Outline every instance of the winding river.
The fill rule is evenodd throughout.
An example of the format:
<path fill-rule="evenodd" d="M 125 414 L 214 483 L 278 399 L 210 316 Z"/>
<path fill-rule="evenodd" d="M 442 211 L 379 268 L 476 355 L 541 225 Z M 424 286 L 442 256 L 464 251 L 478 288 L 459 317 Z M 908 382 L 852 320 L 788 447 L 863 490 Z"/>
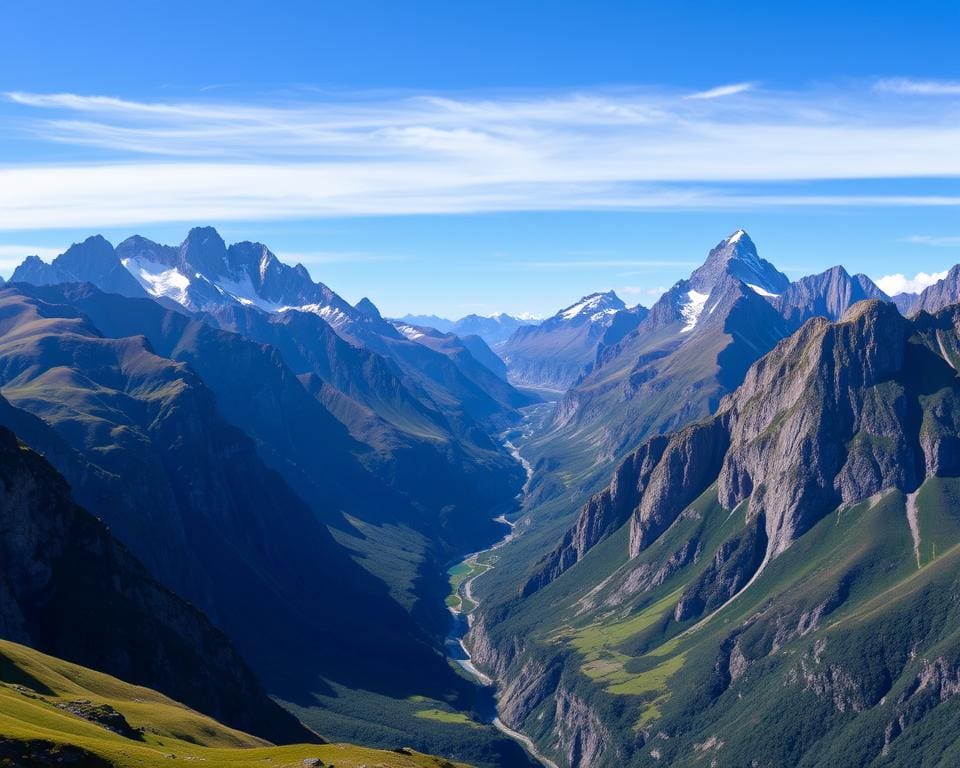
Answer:
<path fill-rule="evenodd" d="M 452 628 L 446 639 L 445 646 L 448 657 L 463 669 L 481 685 L 491 689 L 492 724 L 505 735 L 518 742 L 530 756 L 548 768 L 560 768 L 554 762 L 540 753 L 531 739 L 525 735 L 510 728 L 502 722 L 498 716 L 495 693 L 496 681 L 478 669 L 474 664 L 464 641 L 472 622 L 472 615 L 480 603 L 471 589 L 476 580 L 495 567 L 495 557 L 490 556 L 521 532 L 502 514 L 495 520 L 510 526 L 505 536 L 489 548 L 470 554 L 450 571 L 466 569 L 467 573 L 458 588 L 459 605 L 449 607 L 453 619 Z M 503 442 L 510 453 L 523 467 L 526 473 L 526 480 L 518 496 L 521 510 L 532 475 L 532 467 L 514 443 L 504 437 Z M 524 435 L 529 435 L 529 420 Z"/>

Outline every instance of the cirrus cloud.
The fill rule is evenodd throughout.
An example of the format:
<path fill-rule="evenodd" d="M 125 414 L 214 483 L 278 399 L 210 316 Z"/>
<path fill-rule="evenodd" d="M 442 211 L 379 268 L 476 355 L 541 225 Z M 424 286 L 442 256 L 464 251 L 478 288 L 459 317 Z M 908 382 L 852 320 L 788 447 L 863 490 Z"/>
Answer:
<path fill-rule="evenodd" d="M 653 88 L 486 95 L 359 95 L 340 99 L 232 103 L 208 98 L 178 102 L 151 102 L 100 95 L 7 92 L 0 125 L 33 148 L 32 156 L 57 156 L 58 161 L 24 163 L 21 154 L 5 156 L 0 141 L 0 229 L 127 225 L 206 220 L 274 220 L 296 218 L 547 210 L 705 210 L 814 206 L 957 206 L 960 195 L 942 191 L 900 193 L 895 186 L 867 195 L 862 187 L 838 193 L 827 182 L 960 177 L 960 126 L 939 100 L 928 100 L 906 112 L 898 101 L 905 85 L 833 92 L 766 92 L 744 81 L 693 93 Z"/>

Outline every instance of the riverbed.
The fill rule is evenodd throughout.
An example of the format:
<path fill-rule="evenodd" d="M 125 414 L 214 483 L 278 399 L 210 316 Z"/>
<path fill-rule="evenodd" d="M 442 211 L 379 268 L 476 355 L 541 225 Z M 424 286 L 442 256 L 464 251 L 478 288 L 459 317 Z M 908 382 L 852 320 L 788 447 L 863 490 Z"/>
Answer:
<path fill-rule="evenodd" d="M 530 756 L 548 768 L 559 768 L 553 761 L 540 754 L 532 740 L 525 735 L 510 728 L 501 721 L 497 710 L 495 690 L 497 682 L 474 665 L 464 640 L 470 630 L 473 615 L 480 603 L 473 593 L 473 583 L 496 566 L 497 550 L 509 543 L 521 530 L 503 514 L 495 520 L 510 527 L 504 536 L 489 548 L 469 555 L 451 569 L 451 573 L 465 573 L 458 586 L 456 604 L 447 606 L 453 616 L 452 628 L 446 639 L 445 646 L 448 657 L 482 686 L 492 688 L 490 722 L 505 735 L 518 742 Z M 527 492 L 533 471 L 528 461 L 522 456 L 519 448 L 504 435 L 503 444 L 511 454 L 523 467 L 526 473 L 526 480 L 518 496 L 518 510 L 522 510 L 524 498 Z"/>

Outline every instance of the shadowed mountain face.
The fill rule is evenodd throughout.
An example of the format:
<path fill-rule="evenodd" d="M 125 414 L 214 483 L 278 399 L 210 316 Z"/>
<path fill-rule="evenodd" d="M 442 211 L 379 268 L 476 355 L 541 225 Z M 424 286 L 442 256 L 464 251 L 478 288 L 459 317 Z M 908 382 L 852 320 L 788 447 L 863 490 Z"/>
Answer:
<path fill-rule="evenodd" d="M 209 227 L 192 229 L 179 248 L 163 246 L 135 235 L 117 246 L 117 257 L 147 293 L 159 300 L 223 318 L 239 308 L 252 308 L 269 313 L 285 313 L 295 310 L 312 313 L 327 321 L 344 340 L 392 360 L 406 378 L 421 388 L 423 396 L 440 409 L 462 411 L 463 417 L 479 422 L 512 418 L 515 405 L 525 403 L 524 397 L 505 384 L 490 388 L 485 369 L 425 347 L 405 338 L 390 322 L 386 321 L 368 298 L 353 307 L 323 283 L 314 283 L 303 265 L 284 265 L 264 244 L 245 242 L 227 246 L 215 229 Z"/>
<path fill-rule="evenodd" d="M 273 316 L 245 309 L 245 330 L 260 342 L 277 341 L 280 348 L 267 347 L 164 308 L 149 300 L 132 300 L 81 286 L 65 286 L 36 291 L 49 300 L 70 304 L 90 318 L 100 332 L 115 339 L 142 333 L 157 354 L 187 363 L 212 391 L 225 418 L 255 439 L 260 457 L 309 503 L 319 519 L 338 527 L 347 527 L 343 513 L 375 523 L 393 522 L 415 527 L 434 541 L 457 550 L 474 546 L 478 540 L 496 535 L 488 508 L 511 496 L 514 465 L 491 450 L 485 466 L 491 476 L 500 464 L 506 469 L 502 483 L 481 475 L 470 456 L 455 454 L 464 451 L 446 423 L 411 399 L 403 399 L 405 391 L 382 358 L 346 344 L 316 315 L 296 312 Z M 435 440 L 404 433 L 362 407 L 384 391 L 396 393 L 397 421 L 403 412 L 424 418 L 424 430 L 433 429 Z M 304 387 L 298 375 L 320 372 L 343 396 Z M 304 329 L 291 333 L 291 326 L 302 325 Z M 332 412 L 324 402 L 329 398 L 335 408 Z M 379 402 L 386 413 L 391 403 Z M 296 347 L 298 339 L 310 346 Z"/>
<path fill-rule="evenodd" d="M 83 504 L 96 510 L 160 580 L 202 608 L 237 644 L 274 691 L 323 690 L 320 676 L 365 687 L 416 690 L 448 676 L 428 637 L 388 595 L 386 585 L 358 566 L 286 482 L 264 464 L 254 441 L 224 419 L 214 394 L 190 366 L 158 355 L 143 336 L 107 338 L 86 315 L 68 305 L 5 289 L 0 298 L 3 314 L 0 342 L 0 387 L 12 404 L 44 419 L 83 462 L 61 466 Z M 247 405 L 265 407 L 276 400 L 264 397 Z M 317 608 L 317 595 L 325 595 L 322 611 Z M 404 669 L 421 669 L 404 680 Z M 243 348 L 231 350 L 242 362 Z"/>
<path fill-rule="evenodd" d="M 717 765 L 742 765 L 765 760 L 778 765 L 909 764 L 910 749 L 955 717 L 954 679 L 960 654 L 955 627 L 960 538 L 956 501 L 960 488 L 960 314 L 956 308 L 906 321 L 890 303 L 875 300 L 858 303 L 838 322 L 813 318 L 750 367 L 741 386 L 722 401 L 715 415 L 671 434 L 648 439 L 620 465 L 609 487 L 591 499 L 565 537 L 530 573 L 520 597 L 484 605 L 472 636 L 476 659 L 508 680 L 529 679 L 532 669 L 549 670 L 535 690 L 507 686 L 501 706 L 513 727 L 526 726 L 550 756 L 569 766 L 698 765 L 706 752 Z M 956 749 L 956 733 L 926 743 L 925 752 Z"/>
<path fill-rule="evenodd" d="M 98 285 L 102 290 L 127 296 L 145 296 L 146 292 L 121 264 L 111 244 L 98 235 L 74 245 L 48 265 L 35 256 L 28 257 L 13 273 L 10 282 L 24 282 L 39 285 L 47 285 L 61 283 L 88 282 Z"/>
<path fill-rule="evenodd" d="M 0 429 L 0 635 L 139 684 L 154 687 L 227 724 L 277 742 L 313 741 L 317 738 L 271 700 L 226 637 L 197 610 L 158 584 L 124 547 L 111 536 L 104 525 L 73 502 L 66 482 L 42 457 L 18 443 L 11 431 Z M 81 467 L 84 463 L 46 425 L 0 398 L 3 423 L 15 423 L 39 442 L 49 444 L 65 461 Z"/>

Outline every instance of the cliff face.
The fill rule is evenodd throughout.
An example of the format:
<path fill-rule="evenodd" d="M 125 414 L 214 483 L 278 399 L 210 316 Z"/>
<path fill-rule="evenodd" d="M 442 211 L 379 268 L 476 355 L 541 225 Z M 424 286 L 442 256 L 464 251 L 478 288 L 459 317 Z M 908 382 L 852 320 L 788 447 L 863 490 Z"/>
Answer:
<path fill-rule="evenodd" d="M 794 740 L 852 760 L 905 754 L 910 740 L 903 737 L 947 716 L 941 705 L 953 700 L 960 647 L 951 634 L 960 557 L 956 510 L 960 480 L 960 306 L 906 320 L 890 302 L 873 300 L 855 304 L 839 322 L 812 318 L 748 369 L 741 386 L 721 401 L 716 415 L 667 436 L 648 439 L 619 466 L 609 486 L 591 498 L 557 547 L 538 564 L 511 602 L 482 609 L 471 634 L 480 664 L 505 680 L 503 707 L 551 758 L 565 765 L 695 765 L 706 756 L 720 765 L 742 765 L 761 758 L 792 765 L 797 756 L 781 751 L 782 735 L 761 726 L 742 727 L 757 712 L 784 726 Z"/>
<path fill-rule="evenodd" d="M 110 535 L 105 526 L 73 502 L 67 484 L 44 459 L 20 444 L 10 431 L 0 427 L 0 635 L 51 654 L 160 691 L 230 725 L 278 742 L 311 741 L 317 738 L 271 700 L 229 641 L 198 611 L 155 582 L 125 548 Z"/>
<path fill-rule="evenodd" d="M 906 345 L 909 332 L 920 328 L 903 319 L 892 304 L 877 301 L 861 303 L 839 324 L 815 318 L 750 368 L 741 387 L 722 402 L 717 415 L 668 437 L 652 437 L 620 465 L 609 488 L 591 498 L 559 547 L 545 560 L 523 588 L 526 595 L 545 585 L 584 556 L 585 552 L 630 517 L 630 556 L 636 556 L 661 535 L 690 503 L 716 481 L 720 505 L 730 510 L 749 498 L 751 518 L 763 522 L 769 556 L 779 554 L 823 512 L 839 503 L 863 499 L 886 487 L 915 488 L 930 469 L 950 471 L 956 461 L 952 435 L 921 430 L 922 418 L 937 421 L 939 411 L 923 415 L 908 407 L 907 386 L 914 386 L 908 366 L 923 365 L 942 376 L 947 363 L 926 345 Z M 623 487 L 632 489 L 630 494 L 616 492 Z"/>

